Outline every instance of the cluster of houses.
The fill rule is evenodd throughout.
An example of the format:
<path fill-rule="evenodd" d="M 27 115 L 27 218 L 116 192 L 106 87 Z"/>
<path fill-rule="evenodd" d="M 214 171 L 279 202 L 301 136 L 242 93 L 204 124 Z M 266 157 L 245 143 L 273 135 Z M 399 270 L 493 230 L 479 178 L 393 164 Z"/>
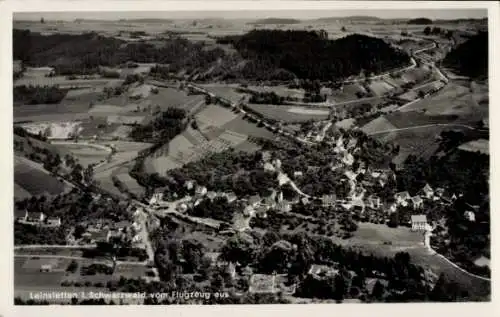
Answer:
<path fill-rule="evenodd" d="M 136 245 L 142 241 L 138 233 L 142 226 L 137 222 L 126 221 L 112 222 L 107 222 L 103 220 L 97 220 L 93 221 L 83 222 L 79 224 L 86 229 L 77 240 L 72 234 L 68 238 L 68 244 L 93 244 L 106 242 L 120 243 L 129 242 L 133 245 Z"/>
<path fill-rule="evenodd" d="M 54 217 L 48 216 L 42 212 L 29 212 L 26 210 L 19 210 L 15 209 L 15 221 L 23 224 L 40 226 L 47 227 L 59 227 L 62 223 L 60 217 Z"/>

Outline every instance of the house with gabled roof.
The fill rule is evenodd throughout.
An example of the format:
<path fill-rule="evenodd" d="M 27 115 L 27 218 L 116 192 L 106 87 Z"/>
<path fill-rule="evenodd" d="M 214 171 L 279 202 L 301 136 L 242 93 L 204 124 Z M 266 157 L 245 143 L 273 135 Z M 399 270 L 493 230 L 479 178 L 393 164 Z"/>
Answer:
<path fill-rule="evenodd" d="M 51 216 L 46 219 L 46 222 L 47 226 L 52 227 L 57 227 L 61 226 L 62 222 L 60 217 L 55 217 Z"/>
<path fill-rule="evenodd" d="M 309 275 L 316 279 L 324 279 L 330 277 L 334 277 L 339 274 L 339 270 L 333 267 L 325 265 L 313 264 L 312 264 L 308 272 Z"/>
<path fill-rule="evenodd" d="M 231 203 L 235 201 L 236 199 L 237 201 L 237 197 L 234 192 L 227 192 L 229 193 L 224 193 L 223 196 L 227 198 L 228 203 Z"/>
<path fill-rule="evenodd" d="M 380 208 L 381 204 L 381 199 L 377 195 L 373 194 L 368 197 L 368 206 L 373 209 L 377 209 Z"/>
<path fill-rule="evenodd" d="M 184 183 L 184 188 L 185 186 L 187 190 L 191 190 L 193 189 L 195 184 L 193 180 L 189 180 Z"/>
<path fill-rule="evenodd" d="M 26 221 L 32 223 L 41 223 L 46 219 L 46 215 L 42 212 L 27 212 L 27 214 Z"/>
<path fill-rule="evenodd" d="M 426 185 L 423 187 L 422 192 L 425 198 L 430 199 L 432 199 L 434 195 L 434 191 L 427 182 Z"/>
<path fill-rule="evenodd" d="M 213 191 L 208 191 L 206 195 L 207 198 L 211 200 L 213 200 L 217 197 L 217 193 Z"/>
<path fill-rule="evenodd" d="M 421 209 L 423 206 L 423 201 L 421 197 L 419 196 L 415 196 L 411 198 L 412 205 L 413 209 Z"/>
<path fill-rule="evenodd" d="M 262 200 L 261 196 L 257 194 L 250 197 L 249 197 L 248 201 L 248 205 L 249 205 L 255 208 L 259 206 Z"/>
<path fill-rule="evenodd" d="M 419 215 L 412 215 L 411 217 L 411 221 L 412 231 L 424 231 L 428 228 L 427 219 L 426 215 L 421 214 Z"/>
<path fill-rule="evenodd" d="M 405 192 L 399 192 L 394 195 L 395 200 L 398 205 L 407 206 L 408 204 L 408 202 L 411 198 L 410 193 L 409 195 L 408 191 L 403 191 Z"/>
<path fill-rule="evenodd" d="M 206 195 L 208 191 L 206 187 L 204 186 L 197 186 L 195 190 L 195 194 L 198 196 L 202 196 Z"/>

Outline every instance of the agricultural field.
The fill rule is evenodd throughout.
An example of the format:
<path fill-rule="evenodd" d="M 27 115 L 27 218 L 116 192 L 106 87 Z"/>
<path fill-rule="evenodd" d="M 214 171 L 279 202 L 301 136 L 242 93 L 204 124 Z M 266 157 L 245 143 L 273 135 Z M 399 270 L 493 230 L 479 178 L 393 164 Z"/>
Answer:
<path fill-rule="evenodd" d="M 201 130 L 208 126 L 221 127 L 236 118 L 238 115 L 226 108 L 217 105 L 211 104 L 204 109 L 196 115 L 196 120 Z"/>
<path fill-rule="evenodd" d="M 389 92 L 395 88 L 394 86 L 382 80 L 373 80 L 369 85 L 370 90 L 377 96 L 381 96 Z"/>
<path fill-rule="evenodd" d="M 145 192 L 145 189 L 139 184 L 138 184 L 136 180 L 129 175 L 129 170 L 130 166 L 123 166 L 114 171 L 115 176 L 117 177 L 119 181 L 123 184 L 128 191 L 134 194 L 138 197 L 142 196 Z"/>
<path fill-rule="evenodd" d="M 63 259 L 52 259 L 48 258 L 44 259 L 32 259 L 24 257 L 15 257 L 14 262 L 14 281 L 16 288 L 23 289 L 39 288 L 47 290 L 59 287 L 61 281 L 65 274 L 65 271 L 71 260 Z M 52 272 L 40 272 L 41 266 L 47 264 L 55 266 Z"/>
<path fill-rule="evenodd" d="M 357 83 L 352 83 L 354 84 L 350 84 L 344 85 L 342 89 L 338 90 L 333 90 L 331 96 L 328 96 L 328 101 L 339 103 L 350 101 L 358 99 L 358 98 L 357 94 L 361 94 L 366 95 L 368 92 L 361 84 Z"/>
<path fill-rule="evenodd" d="M 274 86 L 256 86 L 250 85 L 246 88 L 253 91 L 260 92 L 273 92 L 280 96 L 287 97 L 299 98 L 300 99 L 304 97 L 305 90 L 301 89 L 293 89 L 282 85 Z"/>
<path fill-rule="evenodd" d="M 105 161 L 110 154 L 112 150 L 108 147 L 96 144 L 88 143 L 56 142 L 58 143 L 52 143 L 64 151 L 70 152 L 78 161 L 83 167 L 85 167 L 92 164 L 96 164 Z"/>
<path fill-rule="evenodd" d="M 228 84 L 206 84 L 202 85 L 199 85 L 203 88 L 213 93 L 218 96 L 220 96 L 231 101 L 232 102 L 238 102 L 243 98 L 247 98 L 248 94 L 237 92 L 236 89 L 240 86 L 233 84 L 234 85 Z"/>
<path fill-rule="evenodd" d="M 69 188 L 65 183 L 50 175 L 41 165 L 27 159 L 21 157 L 15 156 L 14 163 L 14 183 L 32 195 L 43 195 L 41 194 L 56 195 L 62 193 L 68 190 Z"/>
<path fill-rule="evenodd" d="M 158 105 L 161 110 L 165 110 L 170 107 L 173 107 L 183 109 L 189 111 L 199 103 L 205 101 L 204 96 L 200 95 L 188 95 L 185 91 L 172 88 L 157 87 L 159 93 L 155 94 L 150 94 L 147 99 L 154 106 Z"/>
<path fill-rule="evenodd" d="M 52 86 L 57 85 L 61 88 L 83 88 L 104 87 L 111 84 L 117 84 L 122 82 L 124 80 L 118 79 L 101 78 L 97 79 L 80 79 L 70 80 L 63 76 L 58 76 L 48 77 L 42 76 L 36 75 L 38 76 L 24 76 L 14 82 L 14 86 Z"/>
<path fill-rule="evenodd" d="M 373 120 L 361 128 L 362 131 L 369 135 L 380 131 L 384 131 L 396 129 L 396 128 L 388 119 L 383 116 L 382 116 Z"/>
<path fill-rule="evenodd" d="M 433 115 L 457 115 L 464 118 L 468 117 L 471 120 L 479 120 L 483 117 L 487 117 L 489 112 L 488 105 L 488 91 L 480 90 L 474 93 L 470 93 L 470 88 L 450 83 L 436 95 L 416 102 L 407 107 L 402 108 L 398 111 L 405 112 L 425 110 L 426 114 Z"/>
<path fill-rule="evenodd" d="M 221 128 L 228 130 L 233 131 L 240 134 L 249 136 L 254 137 L 258 137 L 262 138 L 271 139 L 275 138 L 274 134 L 268 130 L 263 127 L 258 127 L 257 124 L 246 121 L 248 120 L 243 119 L 243 115 L 239 114 L 237 117 L 223 125 Z"/>
<path fill-rule="evenodd" d="M 293 106 L 264 105 L 262 104 L 249 104 L 248 107 L 257 112 L 261 114 L 267 118 L 291 123 L 308 121 L 309 120 L 318 120 L 318 121 L 327 119 L 329 115 L 329 110 L 326 108 L 322 108 L 318 109 L 305 107 Z"/>

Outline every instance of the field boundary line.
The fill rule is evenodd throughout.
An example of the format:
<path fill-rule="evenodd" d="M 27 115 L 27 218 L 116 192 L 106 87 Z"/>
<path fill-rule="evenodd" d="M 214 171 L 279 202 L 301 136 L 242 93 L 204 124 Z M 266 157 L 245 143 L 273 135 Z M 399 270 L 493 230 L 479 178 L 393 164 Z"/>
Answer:
<path fill-rule="evenodd" d="M 457 269 L 466 274 L 475 278 L 481 279 L 482 280 L 491 282 L 491 278 L 488 278 L 471 273 L 466 270 L 462 268 L 458 265 L 443 255 L 434 250 L 432 247 L 429 247 L 429 248 L 434 254 L 435 255 L 443 259 Z"/>

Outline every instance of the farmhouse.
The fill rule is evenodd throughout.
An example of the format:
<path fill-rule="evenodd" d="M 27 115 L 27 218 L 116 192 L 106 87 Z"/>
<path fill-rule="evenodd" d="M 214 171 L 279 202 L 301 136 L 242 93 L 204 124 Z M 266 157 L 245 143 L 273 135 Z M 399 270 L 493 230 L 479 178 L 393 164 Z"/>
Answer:
<path fill-rule="evenodd" d="M 228 192 L 230 193 L 224 193 L 223 196 L 226 197 L 227 201 L 230 203 L 236 200 L 237 198 L 237 196 L 232 192 Z"/>
<path fill-rule="evenodd" d="M 411 198 L 412 204 L 413 209 L 419 209 L 423 207 L 423 201 L 421 197 L 419 196 L 415 196 Z"/>
<path fill-rule="evenodd" d="M 302 197 L 301 199 L 301 203 L 304 205 L 308 205 L 309 203 L 310 202 L 308 197 Z"/>
<path fill-rule="evenodd" d="M 52 272 L 53 268 L 51 264 L 42 264 L 40 268 L 40 272 Z"/>
<path fill-rule="evenodd" d="M 248 200 L 248 205 L 253 207 L 255 208 L 259 206 L 262 200 L 262 198 L 258 195 L 252 195 Z"/>
<path fill-rule="evenodd" d="M 190 190 L 194 188 L 194 182 L 193 180 L 189 180 L 185 182 L 184 185 L 188 191 L 189 190 Z"/>
<path fill-rule="evenodd" d="M 43 212 L 27 212 L 27 214 L 26 221 L 32 223 L 41 223 L 45 220 L 46 216 Z"/>
<path fill-rule="evenodd" d="M 60 217 L 48 217 L 46 221 L 47 225 L 48 226 L 55 227 L 59 227 L 61 225 L 61 221 Z"/>
<path fill-rule="evenodd" d="M 217 197 L 217 193 L 213 191 L 209 191 L 208 193 L 207 191 L 206 197 L 211 200 L 215 199 Z"/>
<path fill-rule="evenodd" d="M 291 204 L 289 202 L 285 201 L 280 201 L 282 202 L 278 203 L 278 209 L 283 212 L 287 212 L 291 211 Z"/>
<path fill-rule="evenodd" d="M 303 172 L 301 171 L 294 171 L 294 175 L 293 173 L 294 178 L 299 178 L 303 176 Z"/>
<path fill-rule="evenodd" d="M 309 275 L 316 279 L 322 279 L 330 277 L 335 277 L 339 272 L 339 270 L 334 268 L 330 266 L 324 265 L 312 264 L 308 272 Z"/>
<path fill-rule="evenodd" d="M 195 190 L 195 194 L 199 196 L 203 196 L 207 194 L 207 188 L 204 186 L 197 186 Z"/>
<path fill-rule="evenodd" d="M 273 166 L 274 165 L 268 162 L 266 162 L 263 167 L 266 172 L 273 172 L 275 171 L 275 167 Z"/>
<path fill-rule="evenodd" d="M 373 209 L 377 209 L 380 208 L 381 202 L 380 197 L 379 197 L 375 195 L 370 195 L 368 198 L 368 206 Z"/>
<path fill-rule="evenodd" d="M 104 242 L 108 242 L 110 237 L 110 230 L 108 229 L 101 229 L 103 230 L 95 231 L 88 231 L 86 232 L 82 235 L 85 241 L 87 241 L 91 243 Z"/>
<path fill-rule="evenodd" d="M 157 191 L 152 196 L 152 197 L 149 202 L 150 205 L 154 205 L 157 204 L 163 200 L 163 192 Z"/>
<path fill-rule="evenodd" d="M 412 199 L 411 198 L 410 194 L 406 191 L 402 192 L 400 192 L 395 194 L 394 197 L 398 205 L 407 206 L 408 204 L 408 200 Z"/>
<path fill-rule="evenodd" d="M 431 188 L 429 184 L 427 184 L 423 187 L 422 191 L 425 198 L 430 199 L 434 196 L 434 192 L 432 188 Z"/>
<path fill-rule="evenodd" d="M 464 214 L 464 216 L 467 220 L 471 222 L 475 222 L 475 213 L 472 211 L 466 211 Z"/>
<path fill-rule="evenodd" d="M 412 231 L 423 231 L 427 229 L 427 219 L 425 215 L 412 215 L 411 217 L 411 221 Z"/>
<path fill-rule="evenodd" d="M 243 214 L 245 217 L 249 217 L 254 215 L 256 211 L 255 210 L 253 206 L 249 205 L 247 206 L 243 209 Z"/>

